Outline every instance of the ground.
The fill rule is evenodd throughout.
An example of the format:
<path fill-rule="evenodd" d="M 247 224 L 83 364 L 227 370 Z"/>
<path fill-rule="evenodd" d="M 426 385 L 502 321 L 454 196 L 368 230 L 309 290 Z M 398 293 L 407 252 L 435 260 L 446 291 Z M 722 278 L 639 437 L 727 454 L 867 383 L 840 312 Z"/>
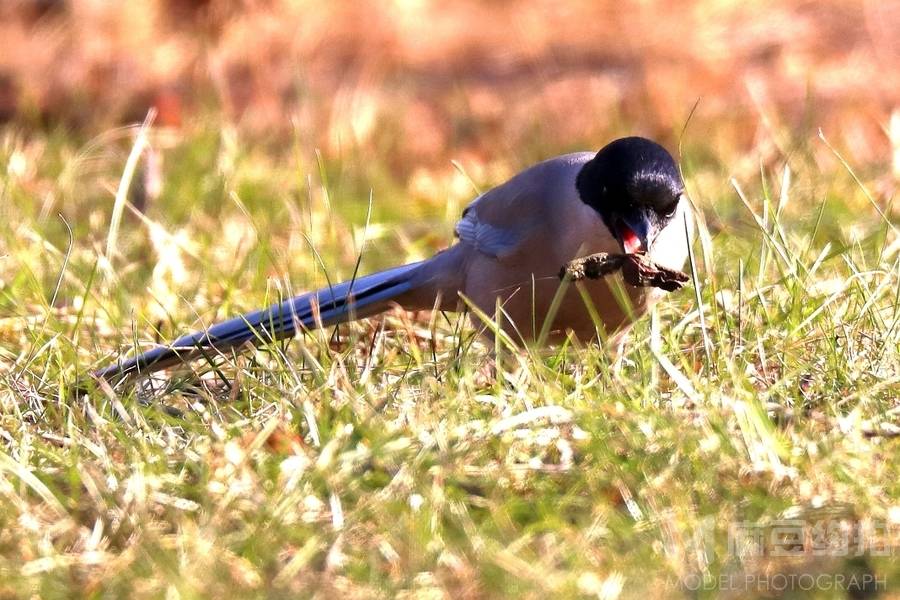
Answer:
<path fill-rule="evenodd" d="M 784 584 L 796 592 L 816 574 L 816 591 L 843 598 L 842 580 L 893 595 L 898 582 L 898 333 L 898 235 L 889 207 L 879 198 L 880 172 L 860 172 L 822 137 L 805 142 L 832 157 L 822 169 L 803 151 L 747 180 L 719 179 L 684 155 L 685 182 L 703 220 L 690 265 L 691 285 L 667 297 L 631 334 L 618 371 L 610 347 L 571 345 L 541 352 L 503 341 L 491 351 L 453 314 L 392 315 L 312 335 L 195 369 L 205 377 L 169 372 L 150 389 L 91 387 L 86 395 L 75 392 L 89 371 L 132 349 L 302 289 L 351 275 L 360 251 L 364 271 L 425 256 L 449 241 L 454 215 L 467 195 L 464 170 L 434 184 L 432 203 L 410 203 L 375 189 L 370 197 L 347 183 L 363 178 L 352 162 L 331 163 L 319 154 L 283 154 L 200 127 L 166 142 L 163 191 L 140 211 L 132 207 L 154 170 L 145 158 L 136 168 L 137 191 L 118 195 L 124 208 L 116 228 L 110 202 L 139 133 L 87 144 L 62 135 L 25 136 L 7 133 L 0 148 L 2 398 L 0 585 L 7 596 L 284 596 L 339 593 L 350 596 L 640 595 L 646 593 L 742 596 L 748 588 L 773 594 Z"/>
<path fill-rule="evenodd" d="M 900 3 L 851 0 L 573 2 L 388 0 L 308 1 L 136 0 L 118 3 L 83 0 L 12 1 L 0 8 L 0 275 L 0 598 L 589 597 L 900 597 L 900 241 L 896 198 L 900 173 Z M 454 222 L 472 197 L 532 163 L 565 152 L 596 149 L 622 134 L 652 136 L 675 154 L 699 221 L 686 285 L 638 322 L 623 348 L 575 343 L 538 351 L 502 337 L 490 348 L 455 314 L 392 314 L 167 373 L 147 385 L 110 387 L 87 376 L 120 356 L 297 292 L 431 254 L 452 242 Z"/>

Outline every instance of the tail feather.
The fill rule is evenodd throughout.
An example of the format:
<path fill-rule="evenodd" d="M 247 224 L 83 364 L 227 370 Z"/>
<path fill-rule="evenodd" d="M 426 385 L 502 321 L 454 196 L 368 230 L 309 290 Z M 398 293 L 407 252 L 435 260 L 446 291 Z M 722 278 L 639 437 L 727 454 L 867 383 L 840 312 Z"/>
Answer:
<path fill-rule="evenodd" d="M 145 374 L 178 364 L 212 351 L 223 352 L 249 342 L 256 344 L 269 342 L 295 335 L 299 326 L 305 329 L 330 326 L 356 318 L 362 318 L 382 312 L 414 287 L 413 275 L 423 263 L 412 263 L 304 294 L 272 306 L 224 321 L 205 330 L 180 337 L 168 346 L 162 346 L 95 372 L 93 376 L 117 381 L 132 375 Z"/>

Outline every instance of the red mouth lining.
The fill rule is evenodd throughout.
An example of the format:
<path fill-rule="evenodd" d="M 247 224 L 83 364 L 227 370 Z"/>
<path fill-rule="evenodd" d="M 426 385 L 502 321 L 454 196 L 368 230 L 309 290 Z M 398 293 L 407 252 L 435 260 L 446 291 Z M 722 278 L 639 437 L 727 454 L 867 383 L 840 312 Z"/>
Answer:
<path fill-rule="evenodd" d="M 623 246 L 626 254 L 634 254 L 643 252 L 645 250 L 641 241 L 632 229 L 623 223 L 620 223 L 619 228 Z"/>

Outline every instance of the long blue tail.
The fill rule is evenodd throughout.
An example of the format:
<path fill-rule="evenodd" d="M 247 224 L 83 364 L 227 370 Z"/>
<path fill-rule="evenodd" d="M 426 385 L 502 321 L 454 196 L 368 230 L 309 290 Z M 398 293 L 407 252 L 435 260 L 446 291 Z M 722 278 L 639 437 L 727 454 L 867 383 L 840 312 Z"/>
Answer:
<path fill-rule="evenodd" d="M 412 276 L 422 263 L 413 263 L 362 277 L 298 296 L 278 304 L 221 322 L 206 330 L 182 336 L 167 346 L 162 346 L 95 372 L 94 376 L 117 381 L 133 375 L 141 375 L 181 363 L 212 351 L 223 352 L 250 342 L 256 344 L 265 343 L 295 335 L 299 325 L 306 329 L 329 326 L 383 312 L 396 300 L 413 288 Z"/>

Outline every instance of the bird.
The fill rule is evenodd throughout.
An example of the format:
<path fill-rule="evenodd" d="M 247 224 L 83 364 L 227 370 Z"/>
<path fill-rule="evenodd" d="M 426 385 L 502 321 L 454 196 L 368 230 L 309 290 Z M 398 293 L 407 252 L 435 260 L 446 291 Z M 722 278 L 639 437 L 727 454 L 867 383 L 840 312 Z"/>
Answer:
<path fill-rule="evenodd" d="M 619 287 L 607 278 L 580 283 L 581 289 L 561 290 L 557 273 L 569 260 L 596 253 L 642 253 L 661 266 L 679 270 L 687 260 L 692 219 L 681 173 L 671 154 L 657 142 L 637 136 L 615 139 L 596 152 L 569 153 L 537 163 L 475 198 L 464 210 L 455 227 L 455 243 L 426 260 L 398 266 L 304 294 L 222 322 L 95 371 L 94 376 L 116 383 L 186 362 L 199 357 L 291 337 L 299 331 L 330 326 L 379 314 L 396 305 L 406 310 L 463 310 L 470 306 L 473 324 L 490 333 L 483 320 L 501 306 L 499 326 L 517 340 L 555 344 L 572 334 L 580 340 L 592 340 L 612 332 L 624 332 L 662 296 L 662 290 L 625 285 Z M 624 302 L 620 294 L 623 287 L 628 298 Z"/>

